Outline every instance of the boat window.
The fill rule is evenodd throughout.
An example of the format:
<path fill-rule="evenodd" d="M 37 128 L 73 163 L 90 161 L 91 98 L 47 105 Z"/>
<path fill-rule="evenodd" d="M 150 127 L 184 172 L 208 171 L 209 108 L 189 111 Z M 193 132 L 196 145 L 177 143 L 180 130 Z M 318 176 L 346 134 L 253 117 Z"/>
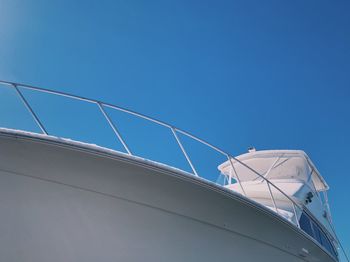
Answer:
<path fill-rule="evenodd" d="M 316 239 L 318 243 L 320 243 L 322 246 L 321 236 L 321 232 L 318 226 L 315 222 L 312 221 L 312 225 L 314 234 L 313 236 L 315 240 Z"/>
<path fill-rule="evenodd" d="M 321 237 L 322 245 L 335 257 L 337 256 L 335 251 L 332 245 L 329 240 L 323 232 L 321 232 Z"/>
<path fill-rule="evenodd" d="M 302 230 L 308 234 L 308 235 L 313 236 L 313 231 L 311 226 L 311 222 L 308 216 L 303 212 L 301 215 L 299 223 Z"/>
<path fill-rule="evenodd" d="M 300 219 L 299 223 L 302 230 L 312 237 L 335 257 L 337 257 L 337 254 L 333 246 L 330 241 L 326 235 L 318 225 L 318 224 L 309 218 L 307 214 L 303 212 L 300 218 Z"/>

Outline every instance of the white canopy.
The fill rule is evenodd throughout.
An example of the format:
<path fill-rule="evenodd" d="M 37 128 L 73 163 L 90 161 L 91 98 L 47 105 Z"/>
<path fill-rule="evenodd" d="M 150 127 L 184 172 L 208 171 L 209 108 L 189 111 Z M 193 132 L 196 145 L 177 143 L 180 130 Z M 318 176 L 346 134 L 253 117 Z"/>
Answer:
<path fill-rule="evenodd" d="M 254 151 L 239 156 L 236 158 L 260 174 L 270 180 L 293 179 L 301 181 L 308 184 L 313 184 L 317 191 L 325 191 L 329 189 L 327 184 L 305 152 L 300 150 L 266 150 L 262 151 Z M 237 179 L 237 174 L 240 181 L 247 181 L 262 180 L 259 176 L 251 170 L 232 158 L 217 167 L 223 174 Z"/>

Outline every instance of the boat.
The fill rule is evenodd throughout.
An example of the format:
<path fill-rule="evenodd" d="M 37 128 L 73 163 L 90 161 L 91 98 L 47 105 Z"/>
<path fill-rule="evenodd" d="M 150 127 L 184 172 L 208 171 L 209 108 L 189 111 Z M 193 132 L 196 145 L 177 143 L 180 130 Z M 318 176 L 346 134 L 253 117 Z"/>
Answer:
<path fill-rule="evenodd" d="M 0 256 L 2 261 L 177 261 L 320 261 L 331 262 L 340 261 L 340 251 L 347 257 L 334 229 L 327 194 L 329 187 L 307 154 L 300 150 L 257 150 L 252 148 L 245 154 L 234 156 L 198 137 L 162 121 L 109 103 L 39 87 L 0 80 L 1 88 L 11 88 L 28 111 L 41 132 L 14 129 L 4 126 L 0 128 L 0 217 Z M 94 104 L 125 150 L 120 151 L 50 133 L 23 92 L 24 89 Z M 169 129 L 191 170 L 187 171 L 180 168 L 139 156 L 133 153 L 124 137 L 108 112 L 107 108 L 138 117 Z M 189 138 L 224 156 L 226 160 L 218 163 L 215 167 L 219 174 L 218 180 L 212 181 L 201 176 L 182 141 L 180 134 Z"/>

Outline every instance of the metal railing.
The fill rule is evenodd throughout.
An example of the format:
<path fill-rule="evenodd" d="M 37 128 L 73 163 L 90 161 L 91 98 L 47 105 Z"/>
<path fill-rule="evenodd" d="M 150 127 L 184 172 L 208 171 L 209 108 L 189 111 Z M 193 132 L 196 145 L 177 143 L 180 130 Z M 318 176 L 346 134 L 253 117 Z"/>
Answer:
<path fill-rule="evenodd" d="M 157 119 L 125 108 L 101 101 L 67 93 L 29 85 L 7 81 L 0 80 L 0 84 L 8 86 L 14 89 L 18 96 L 25 106 L 40 129 L 43 134 L 48 135 L 49 133 L 29 102 L 26 98 L 21 89 L 25 89 L 43 93 L 50 94 L 94 104 L 98 108 L 108 124 L 123 147 L 127 154 L 137 156 L 137 154 L 133 154 L 118 128 L 106 110 L 108 108 L 122 112 L 151 122 L 169 129 L 174 137 L 180 150 L 184 156 L 190 167 L 194 176 L 201 177 L 186 150 L 180 138 L 179 134 L 183 135 L 204 145 L 225 157 L 229 162 L 235 173 L 237 182 L 242 191 L 242 196 L 252 200 L 247 194 L 239 175 L 236 171 L 233 162 L 237 163 L 256 175 L 266 183 L 272 204 L 273 209 L 277 214 L 286 219 L 280 214 L 273 191 L 274 190 L 280 193 L 289 201 L 292 206 L 293 214 L 293 218 L 287 220 L 292 223 L 297 227 L 300 228 L 298 217 L 298 212 L 302 213 L 304 209 L 303 205 L 299 204 L 265 176 L 264 176 L 237 158 L 219 148 L 196 136 L 172 125 Z M 275 161 L 268 172 L 274 167 L 277 161 Z M 49 134 L 51 135 L 58 135 L 60 134 Z"/>

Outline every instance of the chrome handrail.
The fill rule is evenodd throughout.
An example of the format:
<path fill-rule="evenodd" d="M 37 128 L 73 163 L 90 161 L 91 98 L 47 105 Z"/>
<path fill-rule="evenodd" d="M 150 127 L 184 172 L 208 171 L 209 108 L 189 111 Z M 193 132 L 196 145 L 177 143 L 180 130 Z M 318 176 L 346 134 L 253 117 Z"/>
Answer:
<path fill-rule="evenodd" d="M 165 122 L 143 114 L 134 111 L 129 109 L 94 99 L 92 99 L 81 96 L 70 94 L 64 92 L 52 90 L 40 87 L 36 87 L 31 85 L 1 80 L 0 79 L 0 84 L 4 84 L 16 89 L 22 101 L 30 112 L 36 122 L 43 133 L 47 135 L 48 133 L 41 122 L 38 117 L 34 112 L 18 87 L 31 90 L 60 96 L 64 97 L 96 104 L 100 109 L 109 124 L 128 153 L 132 155 L 130 151 L 126 145 L 120 134 L 117 130 L 115 125 L 108 116 L 103 109 L 103 107 L 107 107 L 126 113 L 133 115 L 171 129 L 172 133 L 173 133 L 176 140 L 181 143 L 179 145 L 181 149 L 189 163 L 195 175 L 198 175 L 194 168 L 192 163 L 182 145 L 179 138 L 176 134 L 176 131 L 190 138 L 195 140 L 200 143 L 209 147 L 225 156 L 228 156 L 247 168 L 261 178 L 271 185 L 293 203 L 301 209 L 303 208 L 275 185 L 266 178 L 256 171 L 235 157 L 221 149 L 198 137 L 190 133 L 179 128 L 169 124 Z"/>
<path fill-rule="evenodd" d="M 40 87 L 8 81 L 0 80 L 0 84 L 6 85 L 15 89 L 16 92 L 25 106 L 28 110 L 43 134 L 47 135 L 49 134 L 38 116 L 34 111 L 30 104 L 21 91 L 22 88 L 25 89 L 59 96 L 90 103 L 97 105 L 99 109 L 123 147 L 129 155 L 133 155 L 130 149 L 118 129 L 116 125 L 112 120 L 104 108 L 106 107 L 132 115 L 170 129 L 178 145 L 192 170 L 194 176 L 200 176 L 197 171 L 183 145 L 178 134 L 181 134 L 190 138 L 200 143 L 225 156 L 229 160 L 230 164 L 236 175 L 237 181 L 242 191 L 244 197 L 248 198 L 238 174 L 235 169 L 232 160 L 243 166 L 255 174 L 266 182 L 271 198 L 273 206 L 277 214 L 279 214 L 275 199 L 271 190 L 271 186 L 279 192 L 291 202 L 295 219 L 295 222 L 288 220 L 300 229 L 297 212 L 297 209 L 302 212 L 304 208 L 304 206 L 298 203 L 285 193 L 276 185 L 267 178 L 246 164 L 230 154 L 206 141 L 190 133 L 165 122 L 129 109 L 105 102 L 59 91 L 56 91 Z M 336 237 L 343 252 L 347 259 L 347 255 L 338 238 Z M 332 227 L 334 235 L 336 235 Z"/>
<path fill-rule="evenodd" d="M 251 171 L 265 181 L 266 181 L 270 191 L 271 191 L 270 186 L 274 187 L 278 191 L 283 195 L 296 207 L 302 210 L 303 208 L 300 204 L 294 201 L 291 197 L 286 194 L 277 186 L 268 179 L 252 168 L 232 155 L 204 140 L 188 132 L 173 126 L 165 122 L 143 114 L 112 104 L 93 99 L 87 98 L 82 96 L 70 94 L 61 91 L 57 91 L 25 84 L 8 81 L 0 80 L 0 84 L 4 84 L 9 86 L 15 88 L 22 101 L 30 112 L 35 121 L 43 133 L 47 135 L 48 133 L 39 119 L 18 87 L 22 88 L 60 96 L 73 99 L 95 104 L 97 105 L 119 140 L 130 155 L 132 154 L 116 127 L 103 108 L 106 107 L 136 116 L 168 128 L 171 130 L 180 148 L 188 162 L 195 176 L 199 176 L 193 164 L 185 150 L 177 134 L 177 132 L 182 134 L 204 145 L 229 158 L 234 160 Z M 230 161 L 232 168 L 234 168 L 232 161 Z M 273 195 L 272 196 L 273 202 L 275 202 Z M 241 181 L 239 182 L 241 187 L 242 187 Z M 295 212 L 295 217 L 297 217 Z"/>

